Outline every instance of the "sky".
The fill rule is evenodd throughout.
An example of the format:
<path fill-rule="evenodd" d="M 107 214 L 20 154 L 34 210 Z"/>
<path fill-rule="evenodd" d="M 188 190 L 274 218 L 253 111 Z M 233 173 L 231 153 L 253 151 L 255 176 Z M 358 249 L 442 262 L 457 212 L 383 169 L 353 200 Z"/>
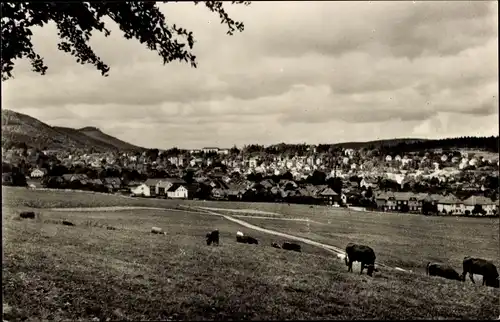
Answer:
<path fill-rule="evenodd" d="M 244 21 L 245 31 L 229 36 L 217 16 L 202 5 L 187 3 L 159 4 L 168 21 L 193 31 L 196 41 L 193 52 L 199 62 L 196 69 L 185 63 L 162 64 L 162 58 L 134 39 L 128 41 L 113 21 L 106 24 L 112 32 L 108 39 L 96 31 L 91 40 L 92 48 L 111 68 L 109 77 L 104 77 L 91 65 L 79 65 L 73 57 L 58 50 L 57 28 L 51 24 L 33 30 L 34 48 L 44 59 L 49 68 L 45 76 L 33 73 L 27 61 L 18 60 L 14 72 L 15 78 L 2 83 L 2 107 L 27 114 L 51 125 L 74 127 L 94 126 L 106 133 L 142 147 L 165 149 L 176 147 L 191 149 L 212 146 L 223 148 L 248 144 L 305 143 L 312 144 L 399 138 L 433 138 L 498 135 L 498 3 L 494 1 L 427 1 L 305 2 L 254 2 L 249 6 L 224 4 L 233 20 Z"/>

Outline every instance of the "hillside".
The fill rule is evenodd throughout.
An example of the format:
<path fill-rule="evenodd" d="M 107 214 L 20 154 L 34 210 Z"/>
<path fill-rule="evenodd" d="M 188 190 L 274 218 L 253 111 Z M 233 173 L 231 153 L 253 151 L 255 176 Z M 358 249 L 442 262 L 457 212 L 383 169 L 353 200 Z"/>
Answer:
<path fill-rule="evenodd" d="M 399 145 L 400 144 L 413 144 L 428 141 L 428 139 L 412 138 L 404 138 L 400 139 L 390 139 L 378 140 L 363 142 L 345 142 L 333 144 L 334 147 L 357 149 L 364 148 L 387 148 Z"/>
<path fill-rule="evenodd" d="M 81 130 L 70 128 L 64 127 L 60 127 L 54 126 L 56 127 L 52 127 L 59 132 L 64 134 L 83 145 L 86 146 L 100 147 L 110 149 L 115 149 L 115 148 L 112 144 L 108 144 L 102 141 L 86 135 L 83 133 L 79 131 Z"/>
<path fill-rule="evenodd" d="M 120 140 L 104 133 L 97 129 L 88 127 L 80 129 L 75 129 L 64 127 L 53 127 L 44 123 L 37 119 L 25 114 L 19 113 L 6 109 L 2 109 L 2 147 L 25 144 L 29 147 L 41 149 L 68 149 L 72 148 L 87 149 L 93 148 L 98 151 L 121 150 L 141 150 L 141 148 Z"/>
<path fill-rule="evenodd" d="M 118 139 L 114 137 L 104 133 L 98 129 L 94 127 L 85 127 L 78 130 L 78 131 L 86 136 L 109 145 L 117 147 L 121 150 L 135 150 L 140 148 L 131 144 Z"/>

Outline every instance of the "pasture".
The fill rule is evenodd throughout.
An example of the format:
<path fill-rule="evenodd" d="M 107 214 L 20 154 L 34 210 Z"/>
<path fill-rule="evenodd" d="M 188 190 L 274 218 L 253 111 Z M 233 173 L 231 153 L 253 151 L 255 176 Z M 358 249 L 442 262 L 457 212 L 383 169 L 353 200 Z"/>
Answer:
<path fill-rule="evenodd" d="M 310 319 L 415 319 L 419 318 L 490 319 L 498 317 L 499 290 L 466 283 L 383 269 L 372 278 L 359 274 L 359 269 L 349 274 L 344 264 L 322 249 L 302 244 L 302 254 L 271 248 L 270 243 L 281 238 L 249 230 L 218 216 L 167 210 L 83 211 L 50 211 L 52 207 L 137 206 L 175 208 L 177 201 L 136 199 L 94 194 L 36 191 L 12 188 L 3 188 L 3 237 L 4 251 L 2 284 L 4 300 L 11 308 L 6 320 L 17 320 L 25 317 L 31 320 L 87 320 L 94 317 L 115 320 Z M 346 236 L 331 237 L 335 230 L 360 227 L 358 221 L 331 226 L 316 224 L 311 233 L 300 228 L 305 223 L 251 218 L 242 219 L 266 228 L 274 224 L 276 230 L 321 241 L 342 247 L 349 241 Z M 238 229 L 257 238 L 260 245 L 237 244 L 234 237 Z M 415 253 L 419 250 L 409 250 L 425 244 L 425 240 L 416 246 L 409 243 L 425 235 L 426 225 L 418 235 L 411 238 L 403 236 L 393 237 L 397 245 L 407 238 L 406 249 Z M 221 233 L 221 246 L 206 246 L 204 235 L 216 227 Z M 403 257 L 402 252 L 392 254 L 374 246 L 378 254 L 405 262 L 412 260 L 411 256 Z M 41 214 L 34 220 L 18 220 L 19 210 L 32 209 Z M 368 235 L 374 235 L 379 228 L 374 220 L 362 227 Z M 167 235 L 150 235 L 151 226 L 162 227 Z M 324 223 L 329 221 L 318 210 L 314 220 Z M 238 208 L 231 203 L 214 203 L 213 207 Z M 60 225 L 61 220 L 70 220 L 74 227 Z M 300 216 L 286 205 L 290 209 L 286 216 Z M 473 229 L 484 234 L 486 228 L 479 226 Z M 212 203 L 186 202 L 211 207 Z M 446 235 L 439 243 L 446 245 Z M 256 204 L 246 204 L 246 208 L 253 208 Z M 385 226 L 392 220 L 381 220 Z M 429 247 L 429 252 L 436 252 L 435 247 Z M 356 233 L 352 229 L 344 235 Z"/>
<path fill-rule="evenodd" d="M 348 242 L 360 243 L 372 246 L 376 251 L 378 260 L 390 266 L 423 272 L 428 261 L 446 261 L 461 273 L 463 257 L 467 255 L 493 260 L 500 268 L 499 253 L 499 218 L 467 218 L 445 217 L 429 217 L 418 215 L 348 212 L 344 210 L 344 214 L 334 210 L 327 214 L 308 215 L 314 222 L 279 220 L 256 218 L 250 214 L 244 220 L 249 223 L 261 227 L 310 239 L 327 244 L 342 247 Z"/>

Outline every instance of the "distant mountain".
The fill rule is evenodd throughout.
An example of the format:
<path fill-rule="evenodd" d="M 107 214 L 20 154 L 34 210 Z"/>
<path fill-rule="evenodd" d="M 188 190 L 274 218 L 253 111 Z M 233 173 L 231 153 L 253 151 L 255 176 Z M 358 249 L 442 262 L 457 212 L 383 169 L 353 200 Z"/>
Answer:
<path fill-rule="evenodd" d="M 75 148 L 88 149 L 92 148 L 98 151 L 123 150 L 124 151 L 138 151 L 144 149 L 118 139 L 106 134 L 94 127 L 85 127 L 81 129 L 76 129 L 64 127 L 53 127 L 44 123 L 33 117 L 2 108 L 2 147 L 16 145 L 24 143 L 29 147 L 44 149 L 62 149 Z"/>

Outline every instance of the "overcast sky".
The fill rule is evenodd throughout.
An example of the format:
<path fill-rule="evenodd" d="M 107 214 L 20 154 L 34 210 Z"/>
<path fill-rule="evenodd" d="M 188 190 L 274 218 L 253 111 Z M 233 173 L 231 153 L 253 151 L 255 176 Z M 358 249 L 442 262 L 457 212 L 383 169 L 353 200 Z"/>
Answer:
<path fill-rule="evenodd" d="M 2 106 L 37 118 L 51 125 L 76 127 L 96 126 L 104 132 L 137 145 L 152 148 L 200 148 L 204 146 L 230 147 L 234 144 L 327 143 L 406 137 L 436 138 L 469 135 L 498 135 L 498 5 L 496 1 L 411 2 L 304 2 L 255 2 L 248 6 L 225 4 L 232 18 L 245 22 L 245 31 L 229 37 L 218 17 L 203 6 L 189 3 L 172 3 L 160 5 L 168 20 L 193 31 L 197 42 L 193 48 L 200 67 L 195 69 L 186 64 L 175 63 L 163 66 L 161 58 L 135 40 L 126 40 L 114 23 L 108 24 L 113 33 L 108 38 L 96 33 L 91 42 L 95 51 L 111 67 L 110 76 L 104 79 L 93 66 L 81 66 L 70 56 L 57 50 L 57 29 L 52 24 L 34 31 L 33 44 L 49 66 L 46 76 L 31 73 L 28 62 L 20 61 L 14 71 L 15 78 L 3 83 Z"/>

